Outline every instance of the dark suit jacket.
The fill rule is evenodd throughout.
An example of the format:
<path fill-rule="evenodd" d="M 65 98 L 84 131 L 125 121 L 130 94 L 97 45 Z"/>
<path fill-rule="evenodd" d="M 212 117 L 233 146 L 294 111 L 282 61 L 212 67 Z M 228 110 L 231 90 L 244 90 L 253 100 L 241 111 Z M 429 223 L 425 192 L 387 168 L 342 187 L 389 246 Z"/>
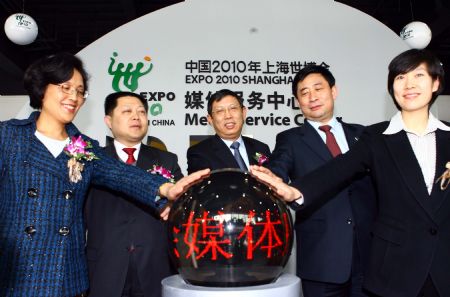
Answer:
<path fill-rule="evenodd" d="M 120 297 L 123 290 L 129 262 L 129 253 L 126 249 L 133 245 L 136 249 L 135 253 L 138 265 L 137 269 L 141 286 L 145 297 L 154 296 L 161 296 L 161 280 L 172 273 L 168 255 L 168 243 L 166 225 L 159 219 L 159 215 L 146 206 L 132 201 L 122 194 L 99 187 L 92 187 L 86 202 L 85 211 L 86 222 L 88 231 L 87 244 L 87 250 L 90 286 L 90 297 L 98 297 Z M 177 156 L 169 152 L 165 152 L 142 144 L 138 157 L 136 166 L 147 170 L 152 168 L 155 164 L 160 165 L 170 170 L 176 179 L 182 178 L 181 170 L 177 163 Z M 118 159 L 114 145 L 105 148 L 105 153 Z"/>
<path fill-rule="evenodd" d="M 378 194 L 379 210 L 373 230 L 373 238 L 368 271 L 365 280 L 365 287 L 381 296 L 396 297 L 416 297 L 429 274 L 441 296 L 450 296 L 450 187 L 442 191 L 438 184 L 434 185 L 431 195 L 428 194 L 421 170 L 408 139 L 404 131 L 391 135 L 382 134 L 389 124 L 385 122 L 368 127 L 356 145 L 347 153 L 334 159 L 324 167 L 292 183 L 304 193 L 306 207 L 338 190 L 355 176 L 370 169 Z M 450 132 L 436 130 L 436 178 L 444 172 L 446 163 L 450 160 Z"/>
<path fill-rule="evenodd" d="M 127 193 L 151 207 L 159 207 L 160 199 L 157 203 L 154 198 L 160 185 L 164 182 L 164 178 L 149 175 L 141 169 L 128 166 L 105 155 L 98 142 L 80 133 L 76 127 L 70 123 L 65 127 L 69 137 L 81 135 L 83 140 L 90 141 L 93 147 L 89 149 L 99 158 L 91 161 L 80 160 L 84 165 L 81 180 L 76 183 L 70 181 L 67 166 L 69 156 L 62 152 L 55 158 L 34 134 L 36 130 L 36 121 L 40 113 L 34 111 L 28 119 L 0 122 L 0 296 L 30 296 L 37 297 L 60 296 L 75 296 L 88 289 L 88 282 L 85 252 L 85 231 L 83 223 L 83 205 L 88 188 L 91 183 Z"/>
<path fill-rule="evenodd" d="M 209 168 L 212 170 L 226 168 L 239 168 L 239 167 L 232 153 L 220 137 L 216 134 L 189 148 L 187 152 L 188 172 L 189 174 L 202 169 Z M 268 156 L 270 161 L 270 148 L 264 143 L 255 139 L 243 136 L 243 140 L 247 151 L 250 165 L 257 165 L 257 161 L 253 158 L 257 152 Z"/>
<path fill-rule="evenodd" d="M 297 244 L 297 274 L 302 278 L 315 281 L 334 283 L 343 283 L 349 279 L 352 266 L 353 242 L 355 235 L 358 248 L 358 253 L 364 266 L 368 258 L 370 243 L 370 229 L 374 218 L 376 207 L 375 193 L 369 177 L 358 180 L 337 194 L 334 199 L 325 203 L 320 203 L 296 213 L 295 227 Z M 303 126 L 290 129 L 277 135 L 276 144 L 269 166 L 273 172 L 283 178 L 286 182 L 290 180 L 296 180 L 329 161 L 332 157 L 326 145 L 317 132 L 306 120 Z M 342 123 L 349 148 L 355 143 L 363 130 L 363 126 L 351 124 Z"/>

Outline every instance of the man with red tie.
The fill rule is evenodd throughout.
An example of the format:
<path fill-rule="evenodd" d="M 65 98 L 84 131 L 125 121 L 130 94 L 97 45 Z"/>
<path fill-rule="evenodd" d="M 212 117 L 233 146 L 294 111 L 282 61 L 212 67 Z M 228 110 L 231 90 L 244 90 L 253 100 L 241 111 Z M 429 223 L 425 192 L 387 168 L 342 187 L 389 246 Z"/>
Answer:
<path fill-rule="evenodd" d="M 90 287 L 89 297 L 161 297 L 161 280 L 172 273 L 168 253 L 168 243 L 166 227 L 157 214 L 153 212 L 147 207 L 134 202 L 122 194 L 98 187 L 93 187 L 86 202 L 85 215 L 88 232 L 87 243 L 87 251 Z M 117 92 L 107 96 L 105 100 L 105 123 L 110 129 L 114 137 L 114 142 L 104 148 L 106 153 L 128 164 L 149 170 L 156 166 L 161 166 L 171 171 L 175 180 L 181 179 L 182 174 L 175 154 L 159 150 L 142 144 L 143 138 L 147 135 L 148 127 L 148 103 L 142 96 L 129 92 Z"/>
<path fill-rule="evenodd" d="M 362 176 L 359 180 L 351 184 L 334 198 L 316 207 L 297 212 L 295 225 L 297 249 L 297 275 L 301 278 L 304 297 L 343 296 L 341 297 L 367 296 L 362 288 L 364 266 L 366 265 L 370 243 L 370 230 L 376 210 L 375 194 L 370 179 Z M 346 124 L 334 116 L 334 105 L 338 92 L 333 75 L 326 67 L 311 65 L 300 70 L 294 78 L 292 88 L 293 93 L 306 120 L 302 126 L 293 128 L 278 134 L 269 167 L 272 171 L 286 182 L 297 179 L 320 166 L 338 155 L 347 151 L 357 140 L 363 129 L 362 125 Z"/>

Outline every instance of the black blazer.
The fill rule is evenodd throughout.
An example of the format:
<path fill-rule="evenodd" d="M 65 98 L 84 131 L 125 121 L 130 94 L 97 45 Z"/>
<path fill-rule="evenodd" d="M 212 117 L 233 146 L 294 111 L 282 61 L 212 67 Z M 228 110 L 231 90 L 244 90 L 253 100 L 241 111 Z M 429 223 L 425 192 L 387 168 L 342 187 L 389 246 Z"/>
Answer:
<path fill-rule="evenodd" d="M 368 170 L 373 178 L 378 194 L 379 210 L 373 230 L 373 238 L 369 263 L 364 285 L 369 290 L 381 296 L 396 297 L 416 297 L 429 274 L 441 296 L 450 296 L 450 189 L 441 190 L 438 184 L 434 185 L 430 196 L 427 191 L 421 170 L 405 132 L 402 131 L 392 135 L 382 135 L 389 123 L 385 122 L 368 127 L 356 145 L 347 153 L 334 159 L 323 167 L 292 183 L 301 190 L 305 198 L 305 207 L 323 199 L 331 197 L 330 193 L 336 192 L 357 175 Z M 450 160 L 450 131 L 436 130 L 436 178 L 444 172 L 446 163 Z"/>
<path fill-rule="evenodd" d="M 239 168 L 238 164 L 230 150 L 220 137 L 216 134 L 189 148 L 187 152 L 188 172 L 189 174 L 202 169 L 209 168 L 212 170 L 226 168 Z M 249 160 L 248 159 L 250 165 L 258 165 L 257 161 L 254 157 L 256 153 L 260 153 L 269 157 L 269 163 L 270 161 L 270 148 L 264 143 L 255 139 L 243 136 L 242 137 L 245 145 Z"/>
<path fill-rule="evenodd" d="M 354 248 L 353 240 L 355 236 L 362 265 L 365 266 L 368 258 L 370 245 L 370 233 L 376 209 L 376 202 L 375 193 L 370 178 L 361 176 L 358 180 L 336 194 L 333 200 L 316 204 L 296 213 L 295 226 L 297 246 L 297 273 L 300 278 L 316 281 L 332 283 L 344 283 L 350 278 Z M 277 135 L 276 144 L 269 167 L 276 174 L 286 182 L 300 178 L 329 161 L 333 158 L 326 145 L 317 132 L 306 120 L 304 125 L 284 131 Z M 342 123 L 347 142 L 350 147 L 355 144 L 364 127 L 360 125 Z"/>
<path fill-rule="evenodd" d="M 137 250 L 138 264 L 137 270 L 145 297 L 161 297 L 161 280 L 173 273 L 168 256 L 168 242 L 166 225 L 159 219 L 159 215 L 143 205 L 134 202 L 122 194 L 98 187 L 92 187 L 85 205 L 85 215 L 88 232 L 87 241 L 87 251 L 90 287 L 90 297 L 120 297 L 123 290 L 128 267 L 129 255 L 127 249 L 133 244 Z M 176 179 L 182 178 L 182 174 L 177 162 L 177 156 L 172 153 L 162 151 L 142 144 L 138 157 L 136 166 L 145 169 L 150 169 L 155 165 L 160 165 L 170 170 Z M 118 159 L 115 147 L 112 145 L 105 148 L 105 153 Z"/>

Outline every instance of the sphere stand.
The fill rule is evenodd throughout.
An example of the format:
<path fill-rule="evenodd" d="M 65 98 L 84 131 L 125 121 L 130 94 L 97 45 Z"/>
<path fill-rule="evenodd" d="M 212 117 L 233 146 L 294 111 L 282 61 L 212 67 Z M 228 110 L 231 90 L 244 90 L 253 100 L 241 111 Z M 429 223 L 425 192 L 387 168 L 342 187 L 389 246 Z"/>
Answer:
<path fill-rule="evenodd" d="M 215 287 L 195 286 L 187 283 L 182 279 L 180 275 L 176 275 L 165 278 L 162 282 L 162 297 L 230 297 L 234 296 L 257 297 L 272 297 L 276 296 L 285 297 L 296 297 L 300 296 L 300 279 L 295 275 L 284 273 L 273 283 L 255 286 L 235 287 Z"/>

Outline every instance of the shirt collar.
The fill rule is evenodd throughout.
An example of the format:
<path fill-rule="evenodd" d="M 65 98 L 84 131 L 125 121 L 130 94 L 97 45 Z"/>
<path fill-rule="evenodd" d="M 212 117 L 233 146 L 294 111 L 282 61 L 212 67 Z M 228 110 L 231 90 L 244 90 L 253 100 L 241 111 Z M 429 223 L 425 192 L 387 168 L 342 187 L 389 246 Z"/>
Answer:
<path fill-rule="evenodd" d="M 334 131 L 339 124 L 340 124 L 335 117 L 332 117 L 328 123 L 324 124 L 324 123 L 308 120 L 307 120 L 309 124 L 315 128 L 317 130 L 319 130 L 319 127 L 324 125 L 328 125 L 331 126 L 332 131 L 334 128 Z"/>
<path fill-rule="evenodd" d="M 114 140 L 114 146 L 116 150 L 116 152 L 120 159 L 124 160 L 124 159 L 126 160 L 128 156 L 123 150 L 123 148 L 128 148 L 128 146 L 126 146 L 115 139 Z M 139 143 L 133 146 L 132 147 L 132 148 L 136 148 L 136 150 L 133 154 L 135 157 L 135 159 L 137 159 L 136 157 L 138 156 L 140 151 L 141 143 Z"/>
<path fill-rule="evenodd" d="M 230 147 L 232 143 L 236 142 L 236 141 L 240 143 L 240 147 L 245 144 L 243 142 L 242 136 L 239 136 L 239 138 L 233 141 L 229 140 L 228 140 L 221 138 L 228 147 Z"/>
<path fill-rule="evenodd" d="M 400 111 L 398 111 L 391 119 L 387 128 L 383 133 L 383 134 L 388 135 L 395 134 L 403 130 L 407 132 L 411 132 L 405 127 Z M 434 132 L 438 129 L 446 131 L 450 131 L 450 127 L 446 125 L 442 122 L 437 119 L 430 111 L 429 113 L 429 117 L 426 129 L 424 134 L 426 134 Z"/>
<path fill-rule="evenodd" d="M 450 131 L 450 127 L 445 124 L 441 121 L 437 119 L 434 115 L 430 113 L 429 116 L 429 121 L 428 125 L 434 130 L 431 131 L 434 131 L 438 129 L 441 130 L 446 131 Z"/>

